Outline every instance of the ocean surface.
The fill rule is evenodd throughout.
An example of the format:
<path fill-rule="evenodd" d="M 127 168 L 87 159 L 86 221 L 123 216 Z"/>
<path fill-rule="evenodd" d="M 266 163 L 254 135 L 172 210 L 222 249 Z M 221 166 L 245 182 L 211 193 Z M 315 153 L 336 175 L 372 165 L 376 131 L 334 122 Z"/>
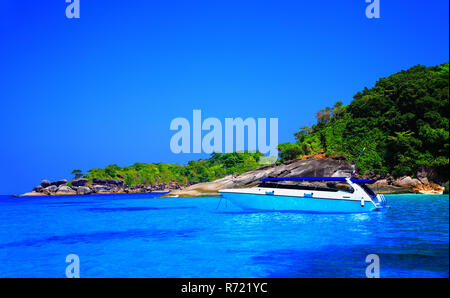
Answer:
<path fill-rule="evenodd" d="M 81 277 L 357 277 L 364 278 L 367 265 L 366 256 L 374 253 L 380 257 L 380 277 L 449 277 L 449 195 L 396 195 L 386 196 L 391 208 L 382 211 L 362 214 L 313 214 L 269 212 L 244 212 L 223 200 L 216 210 L 220 199 L 216 197 L 194 198 L 158 198 L 154 195 L 144 194 L 125 194 L 121 195 L 102 195 L 16 198 L 0 195 L 0 277 L 65 277 L 67 254 L 79 255 Z"/>

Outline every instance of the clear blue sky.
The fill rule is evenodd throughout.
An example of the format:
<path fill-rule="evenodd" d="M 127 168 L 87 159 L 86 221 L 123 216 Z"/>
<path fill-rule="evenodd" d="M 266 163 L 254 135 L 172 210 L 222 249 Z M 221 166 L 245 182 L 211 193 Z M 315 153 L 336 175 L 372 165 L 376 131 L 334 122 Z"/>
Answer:
<path fill-rule="evenodd" d="M 293 135 L 301 126 L 313 124 L 316 111 L 339 100 L 349 104 L 354 94 L 364 88 L 373 86 L 377 79 L 418 64 L 430 66 L 447 62 L 449 51 L 449 4 L 447 0 L 423 1 L 409 0 L 381 1 L 381 19 L 367 19 L 365 15 L 366 1 L 232 0 L 223 1 L 205 0 L 135 0 L 131 1 L 81 0 L 81 19 L 65 18 L 65 0 L 3 0 L 0 15 L 0 89 L 1 97 L 0 120 L 0 194 L 27 192 L 44 178 L 51 179 L 70 178 L 74 168 L 85 170 L 114 163 L 123 166 L 139 162 L 169 162 L 182 163 L 204 156 L 189 154 L 176 155 L 170 152 L 169 142 L 173 133 L 169 129 L 170 121 L 177 117 L 191 118 L 193 109 L 201 109 L 205 117 L 279 117 L 279 142 L 293 141 Z"/>

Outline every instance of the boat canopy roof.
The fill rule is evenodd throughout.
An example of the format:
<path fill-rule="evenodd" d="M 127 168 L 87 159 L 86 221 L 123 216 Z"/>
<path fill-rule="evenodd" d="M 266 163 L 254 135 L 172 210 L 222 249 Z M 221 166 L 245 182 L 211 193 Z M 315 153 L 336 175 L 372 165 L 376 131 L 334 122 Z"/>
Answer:
<path fill-rule="evenodd" d="M 266 178 L 261 180 L 262 182 L 271 181 L 329 181 L 342 182 L 346 182 L 347 177 L 282 177 L 280 178 Z M 377 181 L 375 180 L 365 180 L 350 178 L 351 182 L 359 184 L 371 184 Z"/>

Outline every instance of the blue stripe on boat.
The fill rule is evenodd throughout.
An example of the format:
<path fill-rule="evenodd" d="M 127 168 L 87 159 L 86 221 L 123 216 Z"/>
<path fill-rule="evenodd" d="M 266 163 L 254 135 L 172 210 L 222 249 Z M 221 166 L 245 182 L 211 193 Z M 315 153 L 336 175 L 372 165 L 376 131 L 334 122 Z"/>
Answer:
<path fill-rule="evenodd" d="M 266 178 L 261 180 L 262 182 L 269 181 L 337 181 L 335 182 L 340 181 L 345 182 L 347 178 L 348 177 L 283 177 L 279 178 Z M 371 184 L 377 181 L 375 180 L 365 180 L 350 178 L 351 182 L 359 184 Z"/>

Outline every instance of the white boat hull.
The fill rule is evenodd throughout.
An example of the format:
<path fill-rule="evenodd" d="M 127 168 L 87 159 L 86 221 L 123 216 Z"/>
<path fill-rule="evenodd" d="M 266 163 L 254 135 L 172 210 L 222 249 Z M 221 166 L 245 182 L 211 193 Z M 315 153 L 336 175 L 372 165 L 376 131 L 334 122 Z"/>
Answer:
<path fill-rule="evenodd" d="M 225 190 L 220 192 L 224 198 L 229 201 L 234 205 L 246 210 L 282 211 L 314 212 L 321 213 L 344 213 L 369 212 L 377 209 L 377 207 L 372 201 L 340 198 L 322 198 L 316 195 L 311 197 L 299 196 L 290 196 L 287 194 L 280 195 L 272 194 L 271 192 L 255 193 L 241 193 L 234 191 L 229 191 Z"/>

